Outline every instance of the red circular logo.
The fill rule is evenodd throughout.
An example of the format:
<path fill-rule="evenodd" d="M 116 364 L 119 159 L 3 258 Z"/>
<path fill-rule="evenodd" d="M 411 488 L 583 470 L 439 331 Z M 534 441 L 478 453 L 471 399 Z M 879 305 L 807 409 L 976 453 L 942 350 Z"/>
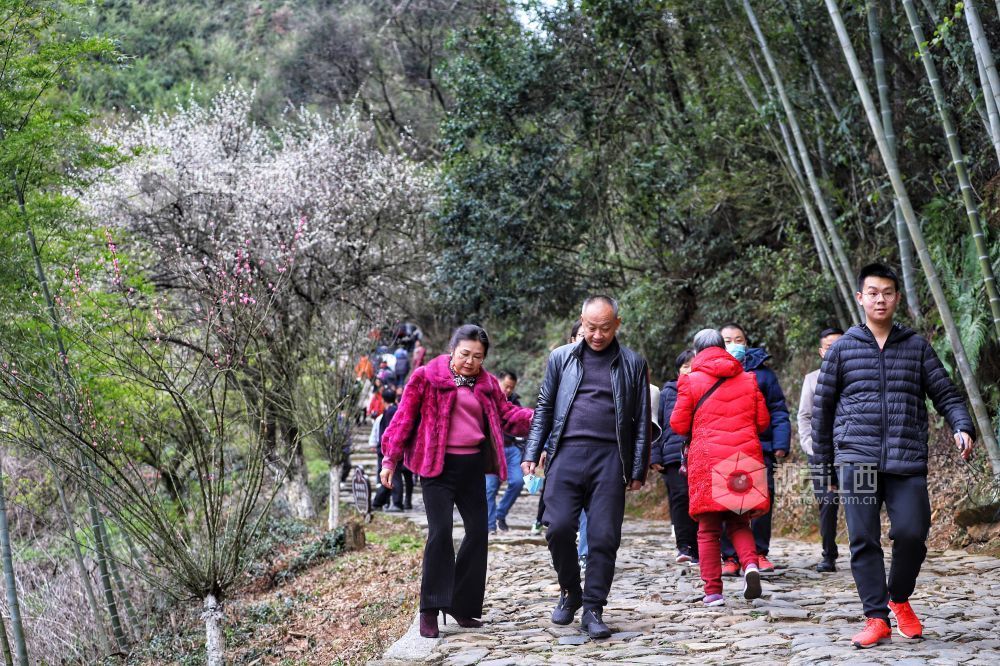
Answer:
<path fill-rule="evenodd" d="M 745 493 L 753 487 L 753 482 L 750 476 L 744 472 L 740 471 L 731 475 L 727 480 L 727 486 L 729 490 L 735 493 Z"/>

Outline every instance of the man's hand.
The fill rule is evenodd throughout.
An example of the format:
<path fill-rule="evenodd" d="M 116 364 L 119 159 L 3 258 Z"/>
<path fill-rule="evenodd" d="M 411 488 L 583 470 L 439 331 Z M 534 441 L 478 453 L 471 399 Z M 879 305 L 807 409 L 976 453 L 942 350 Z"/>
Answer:
<path fill-rule="evenodd" d="M 627 487 L 627 491 L 636 491 L 640 489 L 643 485 L 643 481 L 639 480 L 632 480 Z"/>
<path fill-rule="evenodd" d="M 521 463 L 521 467 L 522 473 L 526 476 L 533 475 L 537 466 L 537 463 L 526 461 Z"/>
<path fill-rule="evenodd" d="M 664 468 L 661 464 L 657 463 L 654 463 L 650 465 L 651 469 L 652 469 L 657 472 L 662 472 Z"/>
<path fill-rule="evenodd" d="M 788 452 L 784 450 L 777 450 L 774 454 L 777 459 L 784 459 L 787 455 Z"/>
<path fill-rule="evenodd" d="M 967 460 L 971 457 L 974 447 L 974 441 L 968 433 L 964 432 L 959 432 L 954 435 L 954 437 L 956 444 L 959 448 L 961 457 L 965 460 Z"/>
<path fill-rule="evenodd" d="M 389 469 L 383 468 L 380 472 L 379 478 L 381 483 L 385 488 L 392 489 L 392 484 L 393 470 Z"/>

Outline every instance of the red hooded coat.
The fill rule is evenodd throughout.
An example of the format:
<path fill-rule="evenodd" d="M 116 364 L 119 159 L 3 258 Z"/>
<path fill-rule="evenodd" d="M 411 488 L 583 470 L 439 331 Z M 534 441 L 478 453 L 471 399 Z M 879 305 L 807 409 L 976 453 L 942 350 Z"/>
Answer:
<path fill-rule="evenodd" d="M 449 355 L 440 355 L 426 365 L 415 370 L 406 385 L 399 408 L 382 437 L 383 467 L 392 470 L 402 460 L 407 468 L 422 477 L 433 477 L 442 474 L 451 418 L 457 397 L 457 389 L 449 368 L 450 359 Z M 509 433 L 517 438 L 528 434 L 534 410 L 528 408 L 518 407 L 509 402 L 494 376 L 483 370 L 476 381 L 473 391 L 483 410 L 491 454 L 486 474 L 498 474 L 501 480 L 506 480 L 507 474 L 503 432 Z"/>
<path fill-rule="evenodd" d="M 764 464 L 759 434 L 766 430 L 770 422 L 770 416 L 754 375 L 744 371 L 740 362 L 722 348 L 712 347 L 702 351 L 692 360 L 692 373 L 679 377 L 678 395 L 669 423 L 674 432 L 683 436 L 691 435 L 688 459 L 689 513 L 694 518 L 703 513 L 726 511 L 746 512 L 752 516 L 765 514 L 771 504 L 766 485 L 766 473 L 760 474 Z M 698 408 L 692 425 L 692 412 L 701 398 L 720 378 L 727 378 Z M 745 471 L 747 476 L 735 486 L 726 484 L 735 472 Z M 746 488 L 747 478 L 753 488 Z"/>

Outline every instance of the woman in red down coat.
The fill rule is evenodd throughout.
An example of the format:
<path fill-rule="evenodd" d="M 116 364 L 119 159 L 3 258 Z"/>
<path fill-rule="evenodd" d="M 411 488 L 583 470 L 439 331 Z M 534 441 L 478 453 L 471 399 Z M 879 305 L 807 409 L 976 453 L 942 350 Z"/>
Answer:
<path fill-rule="evenodd" d="M 438 637 L 437 612 L 447 612 L 463 627 L 480 627 L 487 570 L 487 509 L 484 474 L 497 474 L 504 481 L 507 475 L 503 433 L 527 436 L 534 410 L 513 405 L 502 391 L 496 378 L 481 367 L 490 344 L 485 329 L 467 324 L 455 330 L 449 346 L 451 354 L 438 356 L 413 372 L 403 392 L 401 404 L 382 437 L 383 467 L 380 475 L 382 484 L 391 488 L 393 471 L 401 462 L 421 478 L 421 488 L 428 524 L 428 536 L 424 551 L 420 605 L 420 635 L 431 638 Z M 453 511 L 457 506 L 466 532 L 456 558 L 452 539 Z"/>
<path fill-rule="evenodd" d="M 731 539 L 744 566 L 744 598 L 759 598 L 761 591 L 754 540 L 749 519 L 767 511 L 770 505 L 764 460 L 759 435 L 767 429 L 771 419 L 753 373 L 745 372 L 740 362 L 726 351 L 721 334 L 713 329 L 705 329 L 694 337 L 694 348 L 697 353 L 692 363 L 692 373 L 679 379 L 677 400 L 670 421 L 671 428 L 681 436 L 691 435 L 687 466 L 690 514 L 698 523 L 698 541 L 701 575 L 705 585 L 705 604 L 711 606 L 723 605 L 721 569 L 721 526 L 725 521 Z"/>

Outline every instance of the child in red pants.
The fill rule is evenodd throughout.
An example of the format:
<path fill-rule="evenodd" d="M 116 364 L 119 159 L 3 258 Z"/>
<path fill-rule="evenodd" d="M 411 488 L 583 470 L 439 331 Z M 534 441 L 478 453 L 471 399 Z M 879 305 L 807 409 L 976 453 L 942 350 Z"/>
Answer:
<path fill-rule="evenodd" d="M 698 523 L 698 539 L 701 573 L 705 586 L 704 603 L 709 606 L 722 605 L 721 550 L 721 524 L 726 521 L 728 533 L 744 566 L 744 598 L 759 598 L 761 590 L 755 545 L 749 522 L 752 517 L 766 513 L 770 506 L 766 472 L 759 436 L 769 426 L 770 416 L 754 375 L 744 371 L 741 363 L 727 351 L 721 335 L 714 329 L 705 329 L 694 337 L 695 358 L 692 362 L 692 372 L 679 378 L 677 400 L 669 422 L 673 432 L 683 436 L 691 435 L 687 464 L 690 514 Z"/>

